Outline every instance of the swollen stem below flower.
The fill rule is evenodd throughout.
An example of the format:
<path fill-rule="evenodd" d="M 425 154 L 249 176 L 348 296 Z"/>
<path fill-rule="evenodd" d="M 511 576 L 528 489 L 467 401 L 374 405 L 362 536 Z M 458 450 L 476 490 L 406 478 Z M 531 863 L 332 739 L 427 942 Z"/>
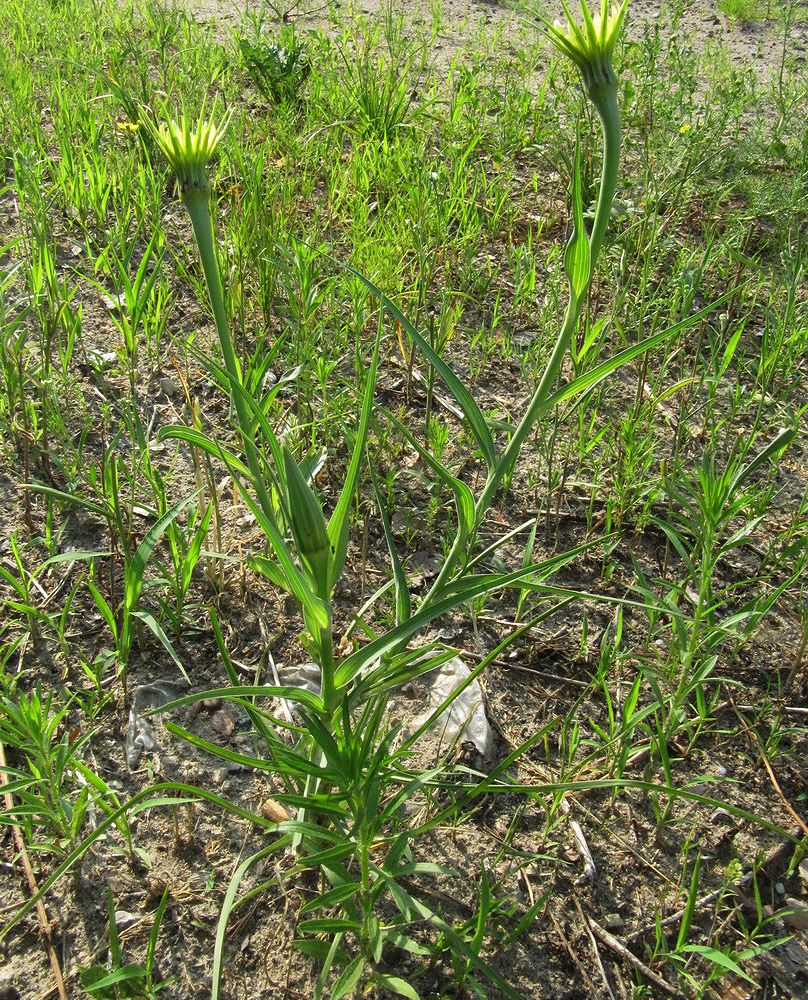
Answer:
<path fill-rule="evenodd" d="M 225 308 L 223 290 L 214 248 L 209 201 L 209 191 L 202 188 L 190 188 L 181 195 L 191 221 L 208 290 L 227 375 L 232 385 L 241 385 L 241 372 L 230 335 Z M 264 513 L 274 521 L 272 502 L 265 485 L 258 454 L 250 430 L 252 422 L 247 406 L 239 393 L 231 390 L 230 395 L 234 405 L 243 441 L 245 454 L 255 490 Z"/>

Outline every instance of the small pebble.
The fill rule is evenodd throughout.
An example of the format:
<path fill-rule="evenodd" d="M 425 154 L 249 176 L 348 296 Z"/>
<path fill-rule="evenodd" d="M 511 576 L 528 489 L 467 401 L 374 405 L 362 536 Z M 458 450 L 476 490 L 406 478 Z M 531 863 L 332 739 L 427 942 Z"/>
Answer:
<path fill-rule="evenodd" d="M 115 925 L 118 931 L 123 931 L 139 921 L 139 916 L 128 911 L 120 910 L 116 910 L 114 915 Z"/>
<path fill-rule="evenodd" d="M 785 887 L 782 882 L 778 882 L 775 886 L 775 890 L 777 894 L 781 895 L 785 895 Z"/>
<path fill-rule="evenodd" d="M 221 709 L 214 713 L 211 720 L 211 727 L 220 735 L 225 738 L 229 738 L 233 734 L 235 727 L 235 723 L 229 714 L 225 710 Z"/>
<path fill-rule="evenodd" d="M 614 932 L 620 931 L 625 927 L 625 922 L 619 913 L 614 912 L 605 915 L 602 922 L 604 929 Z"/>
<path fill-rule="evenodd" d="M 262 815 L 268 820 L 272 822 L 284 822 L 290 819 L 289 814 L 283 805 L 270 798 L 261 803 L 260 810 Z"/>
<path fill-rule="evenodd" d="M 785 900 L 786 907 L 793 912 L 783 916 L 783 921 L 793 929 L 802 930 L 808 929 L 808 908 L 805 903 L 792 898 L 787 897 Z"/>
<path fill-rule="evenodd" d="M 171 399 L 179 398 L 182 393 L 182 390 L 175 380 L 167 377 L 161 377 L 159 380 L 160 387 L 166 396 Z"/>

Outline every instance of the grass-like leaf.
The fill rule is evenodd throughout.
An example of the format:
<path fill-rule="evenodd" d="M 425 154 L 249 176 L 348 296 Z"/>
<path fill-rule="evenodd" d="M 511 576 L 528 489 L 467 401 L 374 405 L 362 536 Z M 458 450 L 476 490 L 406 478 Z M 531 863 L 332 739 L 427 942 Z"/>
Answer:
<path fill-rule="evenodd" d="M 440 356 L 387 295 L 359 272 L 350 267 L 346 267 L 347 271 L 358 279 L 379 301 L 387 313 L 399 323 L 441 378 L 459 405 L 480 448 L 489 471 L 496 467 L 497 459 L 496 449 L 493 437 L 486 421 L 478 405 L 468 390 Z"/>

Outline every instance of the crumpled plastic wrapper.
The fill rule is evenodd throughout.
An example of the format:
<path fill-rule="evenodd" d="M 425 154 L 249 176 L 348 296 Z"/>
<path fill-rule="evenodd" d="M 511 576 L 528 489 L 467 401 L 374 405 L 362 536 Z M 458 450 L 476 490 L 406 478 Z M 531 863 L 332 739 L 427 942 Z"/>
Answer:
<path fill-rule="evenodd" d="M 485 711 L 483 694 L 479 682 L 475 679 L 468 685 L 426 731 L 427 736 L 438 741 L 447 749 L 457 743 L 467 741 L 473 743 L 478 752 L 485 757 L 490 757 L 495 748 L 495 738 Z M 411 733 L 418 729 L 439 705 L 469 677 L 471 671 L 459 657 L 453 657 L 432 673 L 427 709 L 409 721 L 406 730 Z M 315 663 L 300 664 L 278 667 L 278 676 L 282 685 L 298 687 L 320 695 L 320 671 Z"/>
<path fill-rule="evenodd" d="M 465 688 L 427 730 L 425 736 L 440 742 L 447 750 L 458 742 L 470 741 L 484 758 L 490 757 L 495 750 L 495 737 L 486 715 L 482 690 L 476 678 Z M 155 749 L 156 743 L 153 731 L 142 713 L 165 704 L 185 694 L 188 689 L 187 683 L 159 681 L 133 689 L 126 741 L 127 762 L 131 768 L 137 765 L 143 752 Z M 440 705 L 469 677 L 471 672 L 460 657 L 453 657 L 432 673 L 427 705 L 424 711 L 410 720 L 406 728 L 411 733 L 418 729 Z M 316 695 L 320 694 L 320 669 L 314 662 L 282 666 L 277 667 L 279 683 L 283 686 L 304 689 Z M 294 705 L 288 706 L 294 714 Z"/>
<path fill-rule="evenodd" d="M 495 750 L 495 737 L 486 715 L 482 688 L 475 678 L 433 723 L 426 732 L 427 736 L 438 740 L 447 749 L 457 742 L 470 741 L 482 756 L 489 757 Z M 442 703 L 469 677 L 471 672 L 460 657 L 453 657 L 431 674 L 432 682 L 428 697 L 428 706 L 425 711 L 410 721 L 407 727 L 410 732 L 417 730 Z"/>
<path fill-rule="evenodd" d="M 156 749 L 156 741 L 154 733 L 148 721 L 143 717 L 143 713 L 166 704 L 186 694 L 190 688 L 186 682 L 161 681 L 135 687 L 132 693 L 126 736 L 126 758 L 128 766 L 132 768 L 137 766 L 144 751 L 150 751 Z"/>

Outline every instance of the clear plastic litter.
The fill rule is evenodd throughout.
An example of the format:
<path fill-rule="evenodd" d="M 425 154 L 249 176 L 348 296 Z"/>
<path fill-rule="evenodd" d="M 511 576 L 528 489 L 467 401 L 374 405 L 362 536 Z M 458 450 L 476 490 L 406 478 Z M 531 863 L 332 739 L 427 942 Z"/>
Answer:
<path fill-rule="evenodd" d="M 448 750 L 456 744 L 467 741 L 473 743 L 477 751 L 484 757 L 489 758 L 495 750 L 495 737 L 486 714 L 482 689 L 475 678 L 454 700 L 433 723 L 425 733 L 428 738 L 439 741 L 441 745 Z M 416 731 L 443 702 L 469 678 L 471 672 L 460 657 L 453 657 L 431 674 L 431 684 L 429 689 L 427 708 L 408 723 L 406 730 L 410 733 Z M 304 689 L 314 694 L 320 694 L 320 671 L 316 664 L 310 662 L 278 667 L 278 679 L 282 685 Z"/>
<path fill-rule="evenodd" d="M 134 768 L 139 764 L 143 751 L 153 751 L 157 746 L 154 732 L 149 723 L 143 716 L 145 712 L 166 704 L 187 693 L 189 684 L 182 682 L 157 681 L 152 683 L 135 687 L 132 693 L 126 736 L 126 759 L 129 767 Z"/>
<path fill-rule="evenodd" d="M 428 729 L 426 735 L 440 741 L 441 745 L 448 748 L 465 741 L 471 742 L 483 757 L 490 757 L 495 748 L 495 738 L 486 714 L 482 689 L 478 681 L 474 678 L 457 696 Z M 414 733 L 429 717 L 470 675 L 471 671 L 459 657 L 453 657 L 432 674 L 432 683 L 429 691 L 427 708 L 409 723 L 408 730 Z"/>

